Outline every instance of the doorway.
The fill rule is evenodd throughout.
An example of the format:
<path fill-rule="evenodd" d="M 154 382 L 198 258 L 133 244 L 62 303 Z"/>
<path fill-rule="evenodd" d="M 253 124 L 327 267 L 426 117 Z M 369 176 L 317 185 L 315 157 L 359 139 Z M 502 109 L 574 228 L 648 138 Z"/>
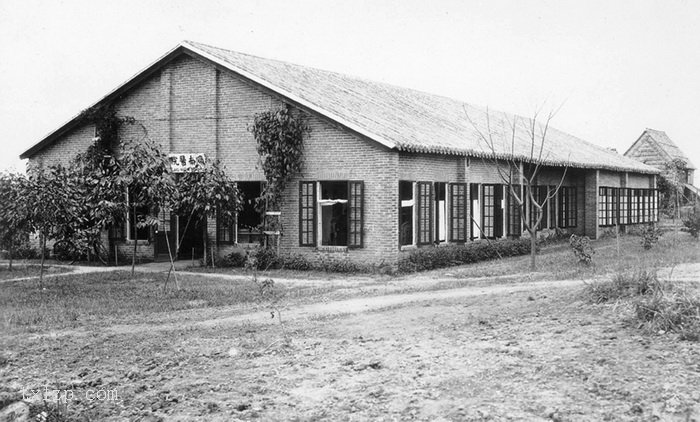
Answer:
<path fill-rule="evenodd" d="M 185 260 L 190 259 L 199 259 L 203 257 L 204 247 L 204 233 L 206 221 L 200 214 L 176 215 L 178 231 L 178 241 L 180 246 L 176 258 Z"/>

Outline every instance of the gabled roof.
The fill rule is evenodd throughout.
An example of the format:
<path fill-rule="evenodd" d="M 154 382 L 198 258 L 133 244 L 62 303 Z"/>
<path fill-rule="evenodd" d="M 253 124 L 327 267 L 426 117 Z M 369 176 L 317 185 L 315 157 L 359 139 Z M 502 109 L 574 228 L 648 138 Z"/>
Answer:
<path fill-rule="evenodd" d="M 464 155 L 481 157 L 490 155 L 491 151 L 477 133 L 498 133 L 503 141 L 495 142 L 496 153 L 503 158 L 514 155 L 527 161 L 530 156 L 531 143 L 526 126 L 530 124 L 527 119 L 470 105 L 459 100 L 341 74 L 226 50 L 186 40 L 152 65 L 105 97 L 100 102 L 112 101 L 141 80 L 157 71 L 175 57 L 183 53 L 199 58 L 256 83 L 273 92 L 284 97 L 291 103 L 330 119 L 351 130 L 391 149 L 413 152 Z M 542 157 L 549 165 L 604 169 L 650 173 L 659 173 L 656 169 L 550 127 L 547 134 Z M 22 154 L 22 158 L 30 157 L 76 125 L 74 119 Z M 512 123 L 517 121 L 514 141 L 511 145 Z"/>
<path fill-rule="evenodd" d="M 639 137 L 625 153 L 626 156 L 638 142 L 645 138 L 653 142 L 657 150 L 661 151 L 666 156 L 661 159 L 669 160 L 680 159 L 686 162 L 686 169 L 695 169 L 695 167 L 688 157 L 683 152 L 668 136 L 665 132 L 648 128 L 647 127 Z"/>

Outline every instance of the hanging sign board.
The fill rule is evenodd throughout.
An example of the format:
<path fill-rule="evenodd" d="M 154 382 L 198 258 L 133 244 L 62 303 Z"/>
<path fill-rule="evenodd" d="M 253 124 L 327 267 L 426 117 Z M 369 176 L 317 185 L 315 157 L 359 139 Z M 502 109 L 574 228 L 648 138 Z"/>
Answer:
<path fill-rule="evenodd" d="M 206 157 L 204 153 L 181 153 L 179 154 L 169 154 L 168 158 L 171 166 L 171 170 L 175 173 L 196 172 L 202 172 L 206 163 Z"/>

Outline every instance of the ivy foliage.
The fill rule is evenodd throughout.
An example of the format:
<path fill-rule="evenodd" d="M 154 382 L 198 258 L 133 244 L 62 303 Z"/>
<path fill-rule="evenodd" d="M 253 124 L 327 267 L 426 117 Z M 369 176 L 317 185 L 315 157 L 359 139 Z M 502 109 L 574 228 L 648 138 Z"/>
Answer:
<path fill-rule="evenodd" d="M 261 165 L 267 181 L 267 185 L 263 197 L 267 202 L 268 206 L 276 210 L 279 206 L 282 193 L 295 175 L 301 170 L 303 163 L 303 138 L 305 133 L 311 131 L 302 112 L 295 113 L 289 106 L 256 114 L 254 118 L 254 123 L 251 129 L 257 144 L 257 151 L 260 156 Z"/>
<path fill-rule="evenodd" d="M 99 152 L 110 152 L 117 146 L 119 139 L 119 129 L 125 124 L 135 124 L 135 118 L 128 116 L 122 117 L 118 116 L 116 110 L 112 104 L 100 104 L 82 111 L 77 119 L 84 124 L 94 124 L 98 139 L 95 145 Z"/>

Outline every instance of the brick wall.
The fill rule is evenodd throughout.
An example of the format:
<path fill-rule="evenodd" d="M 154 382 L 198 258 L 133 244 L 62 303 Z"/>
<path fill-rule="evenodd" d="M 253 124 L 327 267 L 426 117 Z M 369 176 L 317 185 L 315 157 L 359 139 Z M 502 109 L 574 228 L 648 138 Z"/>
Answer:
<path fill-rule="evenodd" d="M 431 154 L 398 153 L 353 133 L 317 115 L 311 115 L 308 122 L 311 129 L 305 140 L 304 163 L 301 174 L 290 184 L 281 209 L 284 235 L 279 248 L 284 254 L 299 253 L 310 259 L 349 259 L 365 263 L 395 263 L 399 252 L 398 203 L 398 180 L 502 184 L 502 180 L 488 160 Z M 123 126 L 121 136 L 128 139 L 140 139 L 147 137 L 159 143 L 166 152 L 189 153 L 205 153 L 209 160 L 220 159 L 232 179 L 240 181 L 264 181 L 250 127 L 256 114 L 282 104 L 280 99 L 267 91 L 231 73 L 220 70 L 183 54 L 123 96 L 116 104 L 119 115 L 135 117 L 137 124 Z M 299 247 L 299 183 L 305 181 L 364 180 L 364 248 L 356 249 Z M 596 171 L 569 170 L 564 186 L 578 186 L 579 226 L 573 230 L 596 236 L 597 187 L 599 183 Z M 93 142 L 94 127 L 87 126 L 75 130 L 31 159 L 31 164 L 66 162 Z M 544 168 L 541 173 L 540 184 L 557 184 L 562 172 L 561 168 Z M 650 182 L 648 176 L 629 175 L 629 186 Z M 139 245 L 139 255 L 144 258 L 153 255 L 153 244 Z M 620 185 L 620 174 L 604 172 L 600 179 L 614 181 Z M 216 225 L 212 219 L 206 225 L 211 239 L 215 239 Z M 130 244 L 119 245 L 126 255 L 131 255 Z M 467 189 L 467 205 L 471 201 Z"/>

